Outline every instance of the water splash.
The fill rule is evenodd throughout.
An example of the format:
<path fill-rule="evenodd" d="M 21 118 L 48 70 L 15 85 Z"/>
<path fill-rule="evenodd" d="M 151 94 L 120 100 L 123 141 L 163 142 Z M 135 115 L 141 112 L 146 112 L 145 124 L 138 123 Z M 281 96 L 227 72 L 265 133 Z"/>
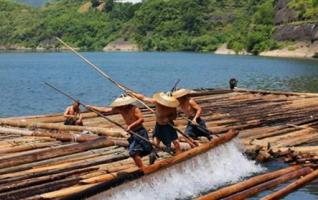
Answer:
<path fill-rule="evenodd" d="M 263 171 L 262 167 L 249 160 L 243 155 L 237 140 L 232 141 L 219 146 L 205 153 L 171 167 L 141 178 L 135 181 L 129 182 L 120 186 L 99 194 L 89 199 L 95 200 L 99 199 L 116 200 L 128 199 L 138 200 L 146 200 L 150 199 L 157 200 L 183 199 L 195 196 L 205 191 L 211 190 L 228 183 L 234 183 L 247 176 Z"/>

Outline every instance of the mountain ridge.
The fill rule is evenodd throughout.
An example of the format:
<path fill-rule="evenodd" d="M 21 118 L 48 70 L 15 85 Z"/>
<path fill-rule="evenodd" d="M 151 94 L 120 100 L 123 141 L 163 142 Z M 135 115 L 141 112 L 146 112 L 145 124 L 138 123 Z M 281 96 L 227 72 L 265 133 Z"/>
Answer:
<path fill-rule="evenodd" d="M 61 47 L 54 39 L 57 36 L 69 43 L 84 50 L 101 50 L 112 41 L 121 40 L 137 44 L 140 50 L 153 51 L 185 51 L 212 52 L 226 43 L 227 47 L 238 53 L 244 51 L 253 54 L 258 54 L 262 52 L 286 47 L 289 43 L 301 41 L 314 42 L 318 40 L 318 3 L 314 0 L 200 0 L 146 0 L 142 3 L 135 4 L 125 3 L 115 3 L 110 0 L 101 1 L 69 0 L 58 0 L 39 8 L 25 6 L 6 0 L 1 0 L 0 8 L 6 12 L 7 20 L 0 13 L 0 30 L 4 30 L 4 34 L 0 35 L 0 45 L 3 49 L 16 46 L 20 47 L 52 49 Z M 80 8 L 87 2 L 91 2 L 84 13 L 79 12 Z M 103 8 L 99 7 L 103 3 Z"/>

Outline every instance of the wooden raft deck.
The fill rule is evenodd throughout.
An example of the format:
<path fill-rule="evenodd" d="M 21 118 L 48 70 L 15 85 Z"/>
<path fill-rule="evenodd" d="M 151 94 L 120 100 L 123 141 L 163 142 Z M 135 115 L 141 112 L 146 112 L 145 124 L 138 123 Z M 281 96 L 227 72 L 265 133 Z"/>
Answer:
<path fill-rule="evenodd" d="M 9 118 L 0 118 L 0 199 L 50 199 L 59 198 L 78 193 L 99 183 L 111 180 L 125 172 L 135 172 L 136 168 L 127 151 L 127 135 L 122 131 L 95 114 L 89 112 L 84 114 L 84 127 L 63 125 L 64 118 L 59 114 Z M 265 91 L 223 90 L 206 89 L 197 91 L 193 96 L 198 103 L 203 107 L 203 118 L 207 121 L 207 125 L 215 134 L 222 134 L 233 128 L 240 130 L 239 136 L 247 153 L 261 160 L 265 160 L 274 157 L 282 157 L 287 162 L 294 162 L 312 164 L 317 163 L 318 149 L 317 143 L 318 139 L 317 129 L 318 125 L 318 94 L 269 92 Z M 154 115 L 143 109 L 145 120 L 144 126 L 151 132 L 155 124 Z M 175 123 L 178 128 L 184 131 L 187 122 L 179 118 Z M 123 119 L 117 114 L 112 114 L 108 116 L 123 125 Z M 168 154 L 160 152 L 161 159 L 170 158 Z M 189 145 L 182 141 L 182 149 L 189 149 Z M 204 144 L 208 140 L 200 138 L 200 144 Z M 78 134 L 83 131 L 89 131 L 91 134 Z M 102 136 L 107 136 L 112 142 L 106 141 Z M 143 161 L 148 164 L 147 157 Z"/>

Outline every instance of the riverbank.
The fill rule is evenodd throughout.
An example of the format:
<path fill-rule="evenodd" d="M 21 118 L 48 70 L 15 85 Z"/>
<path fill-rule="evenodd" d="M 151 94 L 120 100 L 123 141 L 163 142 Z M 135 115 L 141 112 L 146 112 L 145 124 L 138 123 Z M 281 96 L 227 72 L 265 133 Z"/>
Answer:
<path fill-rule="evenodd" d="M 313 43 L 307 42 L 298 42 L 292 45 L 290 45 L 284 48 L 275 50 L 267 51 L 260 53 L 260 56 L 280 57 L 299 58 L 318 58 L 318 41 L 317 41 Z"/>
<path fill-rule="evenodd" d="M 303 58 L 307 59 L 318 58 L 318 41 L 317 41 L 313 43 L 307 42 L 298 42 L 288 45 L 284 48 L 267 51 L 262 52 L 258 55 L 260 56 L 273 57 L 290 58 Z M 234 50 L 230 49 L 227 48 L 226 44 L 224 44 L 218 48 L 214 53 L 220 55 L 252 55 L 246 51 L 236 52 Z"/>
<path fill-rule="evenodd" d="M 313 43 L 307 42 L 299 42 L 291 44 L 281 49 L 274 50 L 261 52 L 258 56 L 272 57 L 291 58 L 298 58 L 309 59 L 318 58 L 318 41 Z M 92 51 L 95 52 L 143 52 L 136 44 L 128 41 L 121 40 L 117 40 L 106 45 L 101 51 Z M 26 52 L 52 52 L 67 51 L 69 50 L 63 47 L 59 48 L 44 48 L 40 47 L 34 48 L 29 48 L 21 46 L 15 45 L 8 46 L 0 46 L 0 53 L 7 52 L 17 52 L 21 53 Z M 219 55 L 253 55 L 244 50 L 240 52 L 235 52 L 234 50 L 227 48 L 226 44 L 222 44 L 217 50 L 212 53 Z M 80 50 L 79 48 L 75 48 L 76 50 Z"/>

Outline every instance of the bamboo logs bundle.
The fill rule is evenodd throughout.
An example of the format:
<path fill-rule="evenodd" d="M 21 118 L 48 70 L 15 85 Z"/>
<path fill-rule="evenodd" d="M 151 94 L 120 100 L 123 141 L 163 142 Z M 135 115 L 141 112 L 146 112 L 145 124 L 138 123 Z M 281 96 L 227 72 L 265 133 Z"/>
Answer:
<path fill-rule="evenodd" d="M 20 155 L 8 158 L 0 159 L 0 168 L 2 168 L 14 166 L 27 163 L 56 157 L 64 155 L 68 155 L 86 150 L 91 149 L 110 146 L 114 145 L 116 144 L 112 141 L 104 139 L 106 138 L 103 138 L 84 143 L 78 144 L 72 144 L 61 146 L 39 151 L 40 152 L 29 153 L 31 154 Z"/>
<path fill-rule="evenodd" d="M 280 190 L 273 193 L 262 198 L 262 200 L 274 200 L 279 199 L 291 192 L 313 180 L 318 177 L 318 170 L 316 170 L 310 173 L 305 176 L 302 177 Z"/>
<path fill-rule="evenodd" d="M 79 131 L 77 132 L 84 131 L 90 131 L 99 134 L 110 136 L 121 136 L 124 132 L 119 129 L 110 129 L 98 127 L 78 126 L 69 126 L 51 123 L 35 122 L 31 122 L 29 123 L 24 121 L 4 120 L 0 120 L 0 125 L 4 125 L 17 127 L 33 129 L 39 128 L 42 129 L 56 130 L 63 131 Z"/>
<path fill-rule="evenodd" d="M 220 189 L 203 196 L 198 198 L 197 200 L 215 200 L 220 199 L 233 194 L 247 189 L 256 185 L 267 181 L 278 177 L 288 173 L 292 172 L 301 168 L 300 166 L 292 166 L 277 171 L 271 172 L 256 176 L 242 182 L 226 187 Z"/>
<path fill-rule="evenodd" d="M 40 195 L 42 198 L 47 199 L 62 198 L 66 196 L 73 198 L 82 198 L 87 196 L 87 195 L 96 193 L 96 192 L 104 190 L 117 185 L 123 182 L 128 179 L 134 179 L 139 177 L 144 174 L 148 174 L 153 173 L 163 168 L 166 168 L 185 160 L 193 157 L 199 154 L 203 153 L 216 146 L 229 141 L 238 135 L 238 131 L 230 131 L 230 132 L 212 140 L 209 143 L 203 144 L 173 157 L 164 159 L 158 161 L 154 164 L 146 167 L 143 171 L 141 171 L 135 167 L 130 168 L 122 170 L 121 173 L 116 172 L 102 175 L 98 173 L 98 176 L 92 177 L 81 181 L 81 183 L 86 183 L 83 185 L 76 185 L 73 187 L 52 192 L 46 194 Z"/>
<path fill-rule="evenodd" d="M 314 171 L 308 167 L 303 168 L 295 167 L 291 167 L 293 168 L 288 168 L 267 174 L 258 176 L 259 177 L 254 177 L 246 181 L 221 189 L 221 192 L 216 191 L 197 199 L 202 200 L 219 199 L 221 198 L 225 200 L 242 200 L 254 195 L 260 192 L 271 188 L 281 184 L 289 180 L 306 175 Z"/>
<path fill-rule="evenodd" d="M 107 122 L 93 113 L 84 113 L 84 127 L 74 126 L 63 126 L 63 114 L 56 114 L 0 119 L 0 197 L 4 199 L 8 198 L 17 199 L 25 198 L 36 199 L 52 196 L 78 193 L 94 188 L 103 183 L 109 186 L 124 180 L 123 176 L 113 179 L 116 173 L 127 172 L 134 174 L 134 164 L 132 159 L 128 158 L 127 150 L 118 146 L 127 147 L 127 136 Z M 258 158 L 263 160 L 283 156 L 288 162 L 306 164 L 313 167 L 317 163 L 316 158 L 318 151 L 315 146 L 299 146 L 318 141 L 316 130 L 318 126 L 317 104 L 318 100 L 317 95 L 287 93 L 281 92 L 253 91 L 203 90 L 196 92 L 193 96 L 203 109 L 202 115 L 209 129 L 222 135 L 230 129 L 235 128 L 241 130 L 240 137 L 246 151 Z M 166 156 L 155 165 L 145 169 L 146 174 L 174 164 L 184 159 L 179 157 L 173 158 Z M 264 182 L 251 181 L 234 188 L 241 188 L 240 193 L 255 186 L 268 182 L 263 188 L 267 188 L 273 184 L 274 176 L 269 174 Z M 155 116 L 147 111 L 143 110 L 145 120 L 144 125 L 149 131 L 149 136 L 153 135 L 151 131 L 156 123 Z M 107 135 L 108 141 L 102 142 L 98 135 L 84 134 L 78 134 L 83 131 L 89 131 L 96 134 Z M 125 123 L 119 114 L 109 114 L 110 118 L 121 124 Z M 178 128 L 184 130 L 187 122 L 179 118 L 175 123 Z M 187 151 L 182 154 L 188 157 L 194 156 L 192 151 Z M 86 145 L 95 140 L 101 145 Z M 204 148 L 205 140 L 200 140 L 200 148 Z M 285 174 L 290 174 L 288 170 L 299 167 L 287 168 Z M 27 188 L 33 191 L 28 195 Z M 302 170 L 298 174 L 304 171 L 308 172 L 308 168 Z M 109 180 L 118 180 L 113 183 Z M 79 144 L 73 142 L 84 142 Z M 257 188 L 252 191 L 261 189 Z"/>

